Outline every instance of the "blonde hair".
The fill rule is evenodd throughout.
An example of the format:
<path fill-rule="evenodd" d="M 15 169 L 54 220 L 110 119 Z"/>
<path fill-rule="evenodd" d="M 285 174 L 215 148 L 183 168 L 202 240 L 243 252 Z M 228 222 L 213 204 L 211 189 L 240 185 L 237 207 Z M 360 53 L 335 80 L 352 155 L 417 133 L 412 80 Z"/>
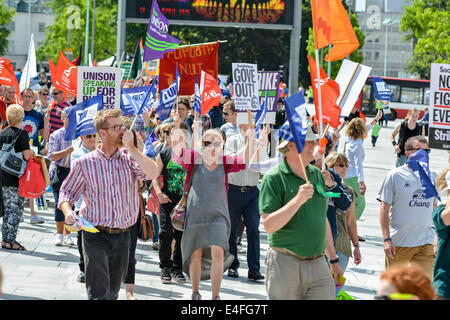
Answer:
<path fill-rule="evenodd" d="M 446 174 L 450 171 L 450 168 L 447 168 L 440 173 L 436 179 L 436 186 L 440 191 L 444 190 L 447 186 L 446 178 Z"/>
<path fill-rule="evenodd" d="M 6 113 L 7 120 L 10 126 L 11 125 L 19 125 L 23 119 L 24 117 L 24 110 L 21 105 L 16 104 L 12 104 L 7 108 Z"/>
<path fill-rule="evenodd" d="M 346 135 L 355 140 L 361 139 L 361 141 L 364 137 L 366 133 L 366 126 L 364 120 L 360 118 L 355 118 L 351 120 L 347 126 L 346 131 Z"/>
<path fill-rule="evenodd" d="M 212 135 L 219 137 L 223 144 L 224 140 L 222 134 L 219 129 L 215 129 L 215 128 L 213 129 L 209 129 L 204 132 L 202 136 L 202 142 L 204 141 L 205 137 Z"/>
<path fill-rule="evenodd" d="M 412 114 L 420 111 L 417 110 L 417 108 L 413 107 L 410 109 L 409 109 L 407 114 L 405 118 L 406 121 L 409 120 L 409 119 L 411 115 Z"/>
<path fill-rule="evenodd" d="M 119 109 L 104 109 L 102 110 L 101 110 L 95 115 L 93 120 L 95 128 L 96 128 L 98 132 L 100 129 L 105 129 L 107 126 L 107 120 L 111 118 L 115 118 L 123 116 L 122 115 L 122 111 Z"/>
<path fill-rule="evenodd" d="M 338 164 L 342 163 L 348 166 L 348 159 L 346 155 L 344 153 L 332 152 L 325 158 L 325 162 L 328 167 L 331 168 Z"/>

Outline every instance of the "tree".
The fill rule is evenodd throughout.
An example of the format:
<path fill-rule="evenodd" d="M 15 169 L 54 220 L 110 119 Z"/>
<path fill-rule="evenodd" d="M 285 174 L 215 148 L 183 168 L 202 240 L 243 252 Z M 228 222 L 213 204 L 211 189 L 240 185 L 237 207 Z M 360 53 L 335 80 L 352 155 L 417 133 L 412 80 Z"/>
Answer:
<path fill-rule="evenodd" d="M 69 9 L 69 1 L 51 0 L 47 6 L 52 9 L 56 17 L 53 25 L 48 27 L 46 31 L 46 38 L 43 44 L 37 51 L 37 59 L 41 61 L 50 58 L 56 64 L 60 51 L 68 47 L 68 39 L 69 23 L 75 25 L 77 29 L 71 29 L 71 41 L 70 45 L 74 53 L 74 59 L 78 54 L 80 46 L 84 47 L 85 39 L 86 17 L 86 0 L 72 0 L 72 5 L 76 6 L 80 9 L 71 12 Z M 117 0 L 96 0 L 95 30 L 94 57 L 97 61 L 105 59 L 115 54 L 117 27 Z M 89 47 L 83 49 L 85 55 L 89 53 L 90 49 L 92 36 L 91 31 L 93 11 L 90 5 L 89 40 Z M 74 13 L 75 15 L 75 20 L 79 19 L 79 25 L 74 21 L 69 20 Z"/>
<path fill-rule="evenodd" d="M 414 47 L 412 58 L 408 61 L 407 69 L 410 73 L 422 79 L 429 79 L 430 73 L 431 63 L 450 63 L 450 59 L 449 55 L 450 49 L 450 5 L 447 0 L 414 0 L 412 5 L 406 7 L 401 19 L 400 30 L 406 34 L 404 41 L 413 41 Z"/>
<path fill-rule="evenodd" d="M 2 55 L 6 54 L 8 47 L 8 43 L 7 38 L 10 34 L 10 30 L 6 28 L 6 25 L 11 22 L 13 17 L 15 13 L 14 9 L 5 4 L 3 0 L 0 0 L 0 55 Z"/>
<path fill-rule="evenodd" d="M 353 27 L 356 36 L 360 44 L 360 46 L 350 54 L 349 59 L 354 62 L 361 63 L 363 62 L 364 58 L 362 50 L 364 43 L 365 36 L 361 30 L 355 13 L 352 13 L 350 21 Z M 312 27 L 309 28 L 308 43 L 308 54 L 315 59 L 314 34 Z M 335 79 L 340 69 L 343 60 L 339 60 L 331 62 L 331 74 L 329 74 L 330 78 Z M 328 46 L 322 49 L 324 50 L 319 50 L 319 55 L 320 59 L 319 64 L 320 62 L 322 67 L 327 73 L 328 67 L 328 62 L 322 60 L 322 56 L 325 57 L 328 53 Z M 343 3 L 345 8 L 347 9 L 347 4 Z"/>

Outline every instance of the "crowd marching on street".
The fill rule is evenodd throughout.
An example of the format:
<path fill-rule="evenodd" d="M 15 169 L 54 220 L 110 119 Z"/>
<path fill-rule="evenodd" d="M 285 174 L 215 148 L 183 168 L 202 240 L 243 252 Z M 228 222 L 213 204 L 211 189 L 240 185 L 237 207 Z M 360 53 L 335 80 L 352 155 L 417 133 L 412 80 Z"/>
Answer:
<path fill-rule="evenodd" d="M 186 284 L 191 287 L 191 300 L 220 300 L 223 278 L 245 279 L 254 284 L 264 284 L 267 300 L 353 300 L 345 291 L 345 276 L 350 264 L 358 266 L 365 258 L 360 247 L 366 240 L 357 229 L 370 202 L 365 193 L 378 187 L 365 175 L 367 138 L 375 153 L 380 146 L 379 132 L 390 130 L 382 105 L 388 101 L 379 101 L 375 117 L 368 121 L 357 104 L 337 127 L 321 121 L 306 107 L 318 102 L 312 87 L 289 95 L 285 86 L 276 102 L 275 122 L 268 124 L 262 118 L 239 120 L 236 96 L 231 84 L 205 112 L 204 100 L 197 95 L 176 94 L 168 110 L 159 108 L 165 97 L 165 92 L 156 93 L 157 79 L 147 79 L 148 93 L 139 101 L 130 99 L 131 112 L 124 108 L 93 108 L 88 100 L 77 104 L 75 96 L 64 90 L 42 70 L 40 88 L 18 90 L 18 85 L 0 85 L 1 251 L 16 254 L 26 253 L 30 247 L 20 236 L 24 224 L 40 225 L 48 223 L 38 212 L 49 208 L 45 193 L 52 192 L 54 201 L 54 247 L 76 246 L 79 254 L 78 282 L 84 283 L 88 300 L 117 300 L 123 284 L 126 300 L 135 300 L 137 241 L 148 241 L 159 256 L 159 276 L 162 284 Z M 407 116 L 395 126 L 390 135 L 391 151 L 396 153 L 396 163 L 382 163 L 389 170 L 377 192 L 379 223 L 375 227 L 383 241 L 385 271 L 380 274 L 378 292 L 373 298 L 380 300 L 450 300 L 450 152 L 445 171 L 435 172 L 428 165 L 433 156 L 425 128 L 428 118 L 419 119 L 420 111 L 411 107 Z M 266 233 L 268 246 L 264 265 L 260 265 L 262 241 L 261 229 Z M 0 259 L 0 296 L 3 282 L 15 278 L 14 271 L 2 272 Z M 144 87 L 144 76 L 140 82 L 121 82 L 122 89 Z M 27 176 L 37 162 L 40 180 L 27 181 Z M 201 292 L 201 284 L 210 279 L 211 292 Z M 30 220 L 24 221 L 24 207 L 30 209 Z M 44 183 L 36 197 L 30 190 L 40 185 Z M 203 79 L 206 87 L 209 80 L 207 73 Z M 246 250 L 241 246 L 246 238 Z M 241 266 L 243 258 L 247 268 Z"/>

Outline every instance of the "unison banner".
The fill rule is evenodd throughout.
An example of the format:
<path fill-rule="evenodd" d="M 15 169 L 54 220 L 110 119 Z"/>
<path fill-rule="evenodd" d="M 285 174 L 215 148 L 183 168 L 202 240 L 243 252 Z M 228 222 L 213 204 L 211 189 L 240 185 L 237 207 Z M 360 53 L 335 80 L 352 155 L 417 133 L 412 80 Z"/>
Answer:
<path fill-rule="evenodd" d="M 431 63 L 430 88 L 430 97 L 429 120 L 429 147 L 432 148 L 450 150 L 450 64 L 437 64 Z"/>
<path fill-rule="evenodd" d="M 163 59 L 160 60 L 159 75 L 159 91 L 166 89 L 172 84 L 176 77 L 176 66 L 178 62 L 178 68 L 181 78 L 180 82 L 179 95 L 191 95 L 195 93 L 195 77 L 200 79 L 202 70 L 208 73 L 217 79 L 218 73 L 218 52 L 219 42 L 215 42 L 217 43 L 195 46 L 191 46 L 182 48 L 178 48 L 174 51 L 165 54 Z"/>
<path fill-rule="evenodd" d="M 77 92 L 77 103 L 80 103 L 100 94 L 103 94 L 103 104 L 105 109 L 113 109 L 111 108 L 119 109 L 121 102 L 121 69 L 112 67 L 82 67 L 78 67 L 77 84 L 78 89 Z"/>

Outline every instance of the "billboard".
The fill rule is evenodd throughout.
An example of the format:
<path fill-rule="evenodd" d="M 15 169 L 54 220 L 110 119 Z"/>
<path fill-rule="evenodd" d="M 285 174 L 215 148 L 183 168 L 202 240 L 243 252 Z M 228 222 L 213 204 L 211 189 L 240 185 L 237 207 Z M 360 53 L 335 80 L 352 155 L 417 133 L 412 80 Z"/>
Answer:
<path fill-rule="evenodd" d="M 273 24 L 293 25 L 293 5 L 292 1 L 284 0 L 267 0 L 263 1 L 259 0 L 187 0 L 183 1 L 177 0 L 166 0 L 157 2 L 163 14 L 170 20 L 211 21 L 209 22 L 233 23 Z M 134 18 L 149 19 L 152 5 L 152 0 L 126 0 L 126 18 Z"/>

